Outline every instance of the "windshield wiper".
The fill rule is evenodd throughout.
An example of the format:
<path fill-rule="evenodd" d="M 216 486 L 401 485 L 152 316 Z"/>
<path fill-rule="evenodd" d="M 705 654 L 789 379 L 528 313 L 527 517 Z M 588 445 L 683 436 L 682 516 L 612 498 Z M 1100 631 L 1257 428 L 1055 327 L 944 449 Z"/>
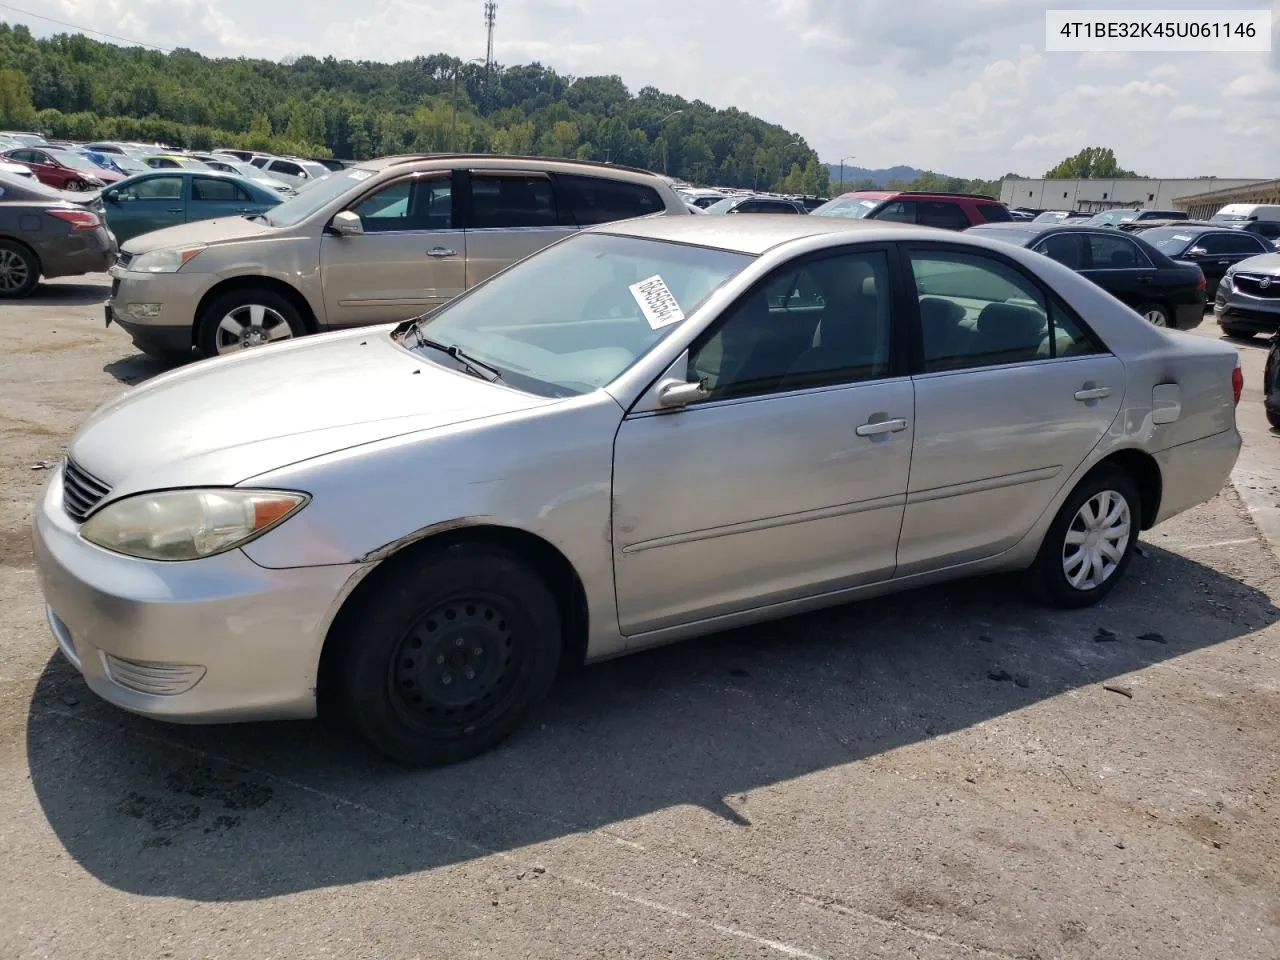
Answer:
<path fill-rule="evenodd" d="M 502 382 L 501 373 L 494 367 L 466 354 L 457 344 L 445 344 L 428 338 L 424 336 L 420 327 L 411 330 L 415 337 L 415 346 L 424 346 L 445 353 L 461 365 L 467 373 L 490 382 Z"/>

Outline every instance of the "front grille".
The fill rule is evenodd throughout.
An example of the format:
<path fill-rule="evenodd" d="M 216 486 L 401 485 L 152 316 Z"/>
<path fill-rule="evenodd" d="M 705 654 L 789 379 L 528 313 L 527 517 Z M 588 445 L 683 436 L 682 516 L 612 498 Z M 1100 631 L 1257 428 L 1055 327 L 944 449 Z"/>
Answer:
<path fill-rule="evenodd" d="M 1280 277 L 1259 276 L 1242 274 L 1237 273 L 1233 279 L 1235 287 L 1242 293 L 1259 298 L 1280 299 Z M 1261 285 L 1266 281 L 1266 286 Z"/>
<path fill-rule="evenodd" d="M 116 265 L 126 269 L 133 258 L 133 255 L 124 251 L 120 251 L 117 255 L 116 260 Z"/>
<path fill-rule="evenodd" d="M 79 523 L 83 523 L 89 514 L 110 492 L 109 486 L 85 471 L 68 458 L 65 463 L 63 477 L 63 504 L 67 514 Z"/>

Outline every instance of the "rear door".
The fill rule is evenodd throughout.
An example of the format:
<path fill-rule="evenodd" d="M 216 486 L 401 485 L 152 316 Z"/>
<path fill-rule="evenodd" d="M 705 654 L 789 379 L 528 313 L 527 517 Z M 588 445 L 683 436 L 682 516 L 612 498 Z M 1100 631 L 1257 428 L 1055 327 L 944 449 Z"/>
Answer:
<path fill-rule="evenodd" d="M 137 178 L 121 187 L 108 188 L 104 195 L 108 224 L 118 241 L 122 242 L 140 234 L 186 222 L 186 178 L 176 174 L 156 174 Z"/>
<path fill-rule="evenodd" d="M 577 227 L 560 214 L 556 189 L 549 174 L 525 170 L 473 170 L 463 175 L 465 204 L 464 209 L 466 241 L 466 288 L 470 288 L 515 262 L 576 231 Z"/>
<path fill-rule="evenodd" d="M 194 221 L 229 216 L 239 216 L 257 209 L 252 198 L 243 187 L 231 180 L 220 178 L 193 176 L 190 180 L 190 195 L 186 207 L 186 221 Z"/>
<path fill-rule="evenodd" d="M 939 244 L 912 244 L 906 249 L 918 312 L 921 365 L 915 376 L 915 437 L 896 577 L 977 561 L 1006 551 L 1024 537 L 1080 463 L 1089 455 L 1116 418 L 1124 393 L 1124 366 L 1074 315 L 1022 267 L 997 254 Z"/>
<path fill-rule="evenodd" d="M 1122 232 L 1098 231 L 1085 234 L 1085 265 L 1079 272 L 1130 306 L 1135 307 L 1151 299 L 1156 292 L 1157 271 L 1147 254 L 1138 243 Z"/>
<path fill-rule="evenodd" d="M 320 242 L 320 262 L 325 310 L 324 326 L 340 327 L 402 320 L 431 310 L 464 291 L 466 238 L 458 224 L 453 175 L 449 170 L 408 176 L 378 185 L 347 208 L 361 218 L 363 234 L 343 237 L 326 228 Z"/>

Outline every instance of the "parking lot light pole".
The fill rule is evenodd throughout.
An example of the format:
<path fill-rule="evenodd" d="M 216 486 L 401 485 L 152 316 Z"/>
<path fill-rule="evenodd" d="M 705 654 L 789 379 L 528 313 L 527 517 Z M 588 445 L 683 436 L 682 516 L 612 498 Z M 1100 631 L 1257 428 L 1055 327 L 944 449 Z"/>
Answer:
<path fill-rule="evenodd" d="M 839 180 L 840 184 L 840 190 L 844 193 L 844 165 L 846 160 L 851 160 L 856 158 L 855 154 L 840 159 L 840 176 Z"/>
<path fill-rule="evenodd" d="M 456 149 L 457 94 L 458 75 L 462 66 L 473 63 L 487 63 L 484 58 L 473 58 L 464 62 L 459 61 L 455 63 L 453 72 L 452 93 L 452 113 L 449 146 L 449 151 L 453 153 Z"/>
<path fill-rule="evenodd" d="M 663 141 L 663 171 L 664 175 L 668 175 L 668 142 L 665 133 L 665 125 L 668 120 L 675 116 L 683 113 L 683 109 L 678 109 L 673 111 L 663 118 L 659 123 L 661 134 Z"/>

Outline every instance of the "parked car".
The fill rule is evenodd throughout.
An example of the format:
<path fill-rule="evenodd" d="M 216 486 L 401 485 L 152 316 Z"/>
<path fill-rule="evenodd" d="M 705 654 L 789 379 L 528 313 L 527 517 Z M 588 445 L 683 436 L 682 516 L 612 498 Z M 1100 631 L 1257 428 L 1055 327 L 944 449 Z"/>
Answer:
<path fill-rule="evenodd" d="M 108 224 L 120 243 L 149 232 L 181 224 L 218 218 L 238 218 L 257 216 L 279 204 L 282 198 L 279 194 L 240 177 L 211 170 L 165 170 L 136 175 L 102 191 Z"/>
<path fill-rule="evenodd" d="M 34 132 L 14 131 L 0 131 L 0 135 L 8 139 L 15 141 L 22 146 L 34 146 L 47 145 L 47 141 L 43 135 Z"/>
<path fill-rule="evenodd" d="M 331 172 L 340 172 L 355 165 L 355 161 L 333 158 L 310 157 L 305 159 L 323 166 Z"/>
<path fill-rule="evenodd" d="M 0 174 L 4 174 L 11 177 L 17 177 L 34 180 L 36 179 L 35 175 L 31 168 L 26 165 L 17 162 L 0 159 Z"/>
<path fill-rule="evenodd" d="M 60 190 L 78 191 L 99 189 L 107 184 L 123 179 L 122 175 L 97 166 L 84 157 L 71 151 L 25 147 L 6 152 L 0 156 L 27 166 L 40 182 Z"/>
<path fill-rule="evenodd" d="M 1078 272 L 1136 311 L 1154 325 L 1186 330 L 1199 325 L 1204 315 L 1206 279 L 1199 266 L 1176 262 L 1152 246 L 1119 231 L 1082 225 L 1060 225 L 1025 223 L 979 225 L 965 232 L 1027 248 L 1045 255 Z"/>
<path fill-rule="evenodd" d="M 858 219 L 867 218 L 909 223 L 955 230 L 963 230 L 974 225 L 993 222 L 1010 222 L 1012 218 L 1008 207 L 993 198 L 979 195 L 943 194 L 922 192 L 869 190 L 846 193 L 811 211 L 812 215 Z"/>
<path fill-rule="evenodd" d="M 1229 267 L 1243 260 L 1273 251 L 1272 246 L 1262 238 L 1246 232 L 1208 223 L 1184 221 L 1180 224 L 1157 226 L 1133 231 L 1135 235 L 1172 259 L 1196 264 L 1203 271 L 1206 281 L 1205 299 L 1212 301 L 1223 276 Z"/>
<path fill-rule="evenodd" d="M 1214 302 L 1214 314 L 1220 327 L 1227 336 L 1251 340 L 1257 333 L 1275 333 L 1280 327 L 1280 252 L 1271 252 L 1236 263 L 1228 268 L 1219 285 Z"/>
<path fill-rule="evenodd" d="M 1089 214 L 1077 211 L 1063 210 L 1042 211 L 1034 217 L 1033 222 L 1055 224 L 1073 220 L 1084 220 L 1089 218 Z"/>
<path fill-rule="evenodd" d="M 1186 212 L 1173 210 L 1163 210 L 1131 208 L 1123 209 L 1118 208 L 1097 213 L 1085 221 L 1086 225 L 1094 227 L 1117 227 L 1134 221 L 1157 220 L 1184 220 L 1189 218 Z"/>
<path fill-rule="evenodd" d="M 725 198 L 726 194 L 720 190 L 686 188 L 678 190 L 682 197 L 694 205 L 703 209 Z"/>
<path fill-rule="evenodd" d="M 152 169 L 201 169 L 206 170 L 211 169 L 204 163 L 192 156 L 181 154 L 153 154 L 144 157 L 143 162 Z"/>
<path fill-rule="evenodd" d="M 704 207 L 706 213 L 715 215 L 756 213 L 761 214 L 804 214 L 808 212 L 802 204 L 796 201 L 779 197 L 759 195 L 745 195 L 741 196 L 726 197 Z"/>
<path fill-rule="evenodd" d="M 421 320 L 323 337 L 190 366 L 136 388 L 95 413 L 75 435 L 35 509 L 34 554 L 55 642 L 97 695 L 132 712 L 169 720 L 217 722 L 331 715 L 343 718 L 388 757 L 414 765 L 459 761 L 489 749 L 519 727 L 567 661 L 593 661 L 686 637 L 956 577 L 1020 570 L 1031 591 L 1060 608 L 1097 604 L 1122 580 L 1140 533 L 1218 494 L 1241 448 L 1233 411 L 1242 385 L 1238 354 L 1229 344 L 1157 330 L 1080 276 L 1045 257 L 979 236 L 821 217 L 760 217 L 747 221 L 680 215 L 601 225 L 548 248 Z"/>
<path fill-rule="evenodd" d="M 319 163 L 298 158 L 271 157 L 261 164 L 254 164 L 269 176 L 286 181 L 296 188 L 304 184 L 327 177 L 331 174 L 330 169 Z"/>
<path fill-rule="evenodd" d="M 1274 231 L 1280 229 L 1280 204 L 1226 204 L 1211 216 L 1212 222 L 1245 229 L 1255 226 L 1264 226 L 1268 228 L 1267 232 L 1255 231 L 1270 239 L 1276 239 L 1280 234 Z"/>
<path fill-rule="evenodd" d="M 240 176 L 284 196 L 291 196 L 296 192 L 293 186 L 287 182 L 267 175 L 260 169 L 228 155 L 204 154 L 193 154 L 194 158 L 202 162 L 211 169 Z"/>
<path fill-rule="evenodd" d="M 1264 371 L 1264 410 L 1269 423 L 1275 429 L 1280 431 L 1280 331 L 1271 335 Z"/>
<path fill-rule="evenodd" d="M 105 271 L 114 260 L 116 244 L 99 213 L 86 204 L 67 201 L 62 193 L 27 177 L 19 178 L 0 172 L 0 298 L 16 298 L 31 294 L 42 275 L 45 279 Z"/>
<path fill-rule="evenodd" d="M 253 157 L 257 155 L 255 151 L 239 149 L 225 148 L 221 148 L 211 151 L 215 154 L 226 155 L 247 163 L 252 160 Z"/>
<path fill-rule="evenodd" d="M 144 351 L 160 356 L 189 353 L 193 345 L 206 357 L 312 332 L 398 320 L 433 309 L 510 264 L 586 225 L 655 213 L 689 215 L 682 201 L 664 181 L 645 171 L 620 166 L 485 155 L 436 155 L 379 159 L 317 182 L 258 218 L 232 218 L 171 228 L 126 241 L 112 275 L 119 282 L 106 310 Z"/>

